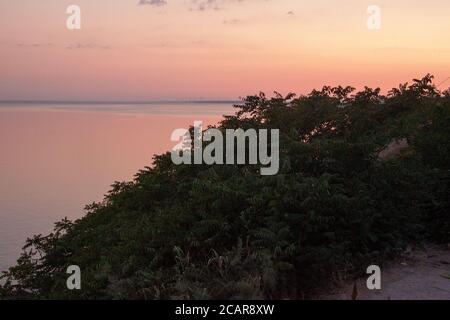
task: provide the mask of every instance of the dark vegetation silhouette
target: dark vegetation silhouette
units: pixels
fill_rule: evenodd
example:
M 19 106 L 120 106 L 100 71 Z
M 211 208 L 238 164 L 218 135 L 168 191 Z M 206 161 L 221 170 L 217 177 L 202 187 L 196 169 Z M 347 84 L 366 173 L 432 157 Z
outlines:
M 316 289 L 335 284 L 344 277 L 362 274 L 369 264 L 380 264 L 399 255 L 407 246 L 431 241 L 442 243 L 450 243 L 450 157 L 450 91 L 440 92 L 433 84 L 431 75 L 398 87 L 383 96 L 378 89 L 367 88 L 357 93 L 350 87 L 327 87 L 304 96 L 289 95 L 285 97 L 277 93 L 271 99 L 262 94 L 245 98 L 234 116 L 226 116 L 217 128 L 270 128 L 280 129 L 280 173 L 275 176 L 260 176 L 258 166 L 234 165 L 173 165 L 169 153 L 155 156 L 153 166 L 139 172 L 133 182 L 116 182 L 103 202 L 89 205 L 85 217 L 73 222 L 64 220 L 56 224 L 54 232 L 46 236 L 38 235 L 27 240 L 24 250 L 16 265 L 3 274 L 4 285 L 0 289 L 2 298 L 176 299 L 289 298 L 294 299 L 307 297 Z M 82 271 L 82 291 L 66 290 L 66 267 L 79 264 Z M 407 140 L 406 147 L 393 157 L 381 159 L 379 153 L 395 139 Z

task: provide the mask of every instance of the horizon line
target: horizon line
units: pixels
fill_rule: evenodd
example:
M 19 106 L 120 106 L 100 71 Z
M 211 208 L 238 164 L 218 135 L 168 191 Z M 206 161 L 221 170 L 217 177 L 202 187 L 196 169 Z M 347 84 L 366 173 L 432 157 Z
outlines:
M 194 99 L 192 100 L 20 100 L 12 99 L 10 100 L 0 100 L 0 104 L 74 104 L 72 105 L 81 104 L 91 104 L 104 105 L 108 104 L 119 105 L 123 104 L 138 105 L 162 103 L 162 104 L 177 103 L 218 103 L 222 104 L 231 103 L 233 104 L 242 102 L 242 100 L 232 100 L 226 99 L 199 100 Z

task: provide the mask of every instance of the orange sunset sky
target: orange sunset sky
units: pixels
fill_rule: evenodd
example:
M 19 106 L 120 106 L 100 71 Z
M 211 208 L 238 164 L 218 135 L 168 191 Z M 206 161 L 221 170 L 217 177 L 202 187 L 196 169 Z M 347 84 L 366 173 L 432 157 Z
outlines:
M 261 91 L 271 91 L 305 93 L 326 84 L 332 85 L 377 86 L 387 89 L 427 73 L 435 74 L 437 84 L 450 76 L 450 0 L 339 0 L 147 0 L 145 4 L 139 4 L 139 0 L 0 0 L 0 100 L 94 100 L 111 101 L 219 99 L 234 99 Z M 66 25 L 66 9 L 73 3 L 81 8 L 82 30 L 67 30 Z M 378 5 L 381 9 L 381 30 L 369 30 L 366 25 L 368 5 Z

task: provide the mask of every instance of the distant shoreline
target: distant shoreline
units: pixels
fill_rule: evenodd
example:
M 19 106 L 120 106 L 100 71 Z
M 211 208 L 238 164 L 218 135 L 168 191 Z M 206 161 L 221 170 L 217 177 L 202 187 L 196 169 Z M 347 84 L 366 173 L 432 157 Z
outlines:
M 89 104 L 100 105 L 137 105 L 160 104 L 224 104 L 237 104 L 242 102 L 239 100 L 164 100 L 142 101 L 75 101 L 53 100 L 38 100 L 34 101 L 30 100 L 0 100 L 0 104 L 43 104 L 58 104 L 81 105 Z

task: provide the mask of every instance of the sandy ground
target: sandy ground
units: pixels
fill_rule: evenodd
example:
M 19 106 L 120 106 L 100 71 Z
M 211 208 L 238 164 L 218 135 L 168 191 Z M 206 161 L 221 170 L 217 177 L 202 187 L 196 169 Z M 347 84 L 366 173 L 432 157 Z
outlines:
M 357 300 L 450 300 L 450 244 L 448 248 L 443 247 L 429 246 L 422 250 L 416 250 L 405 254 L 402 258 L 395 262 L 388 265 L 381 269 L 381 290 L 371 290 L 367 289 L 366 282 L 367 278 L 360 279 L 355 282 L 349 283 L 345 285 L 332 294 L 321 296 L 320 299 L 348 300 L 355 296 Z

